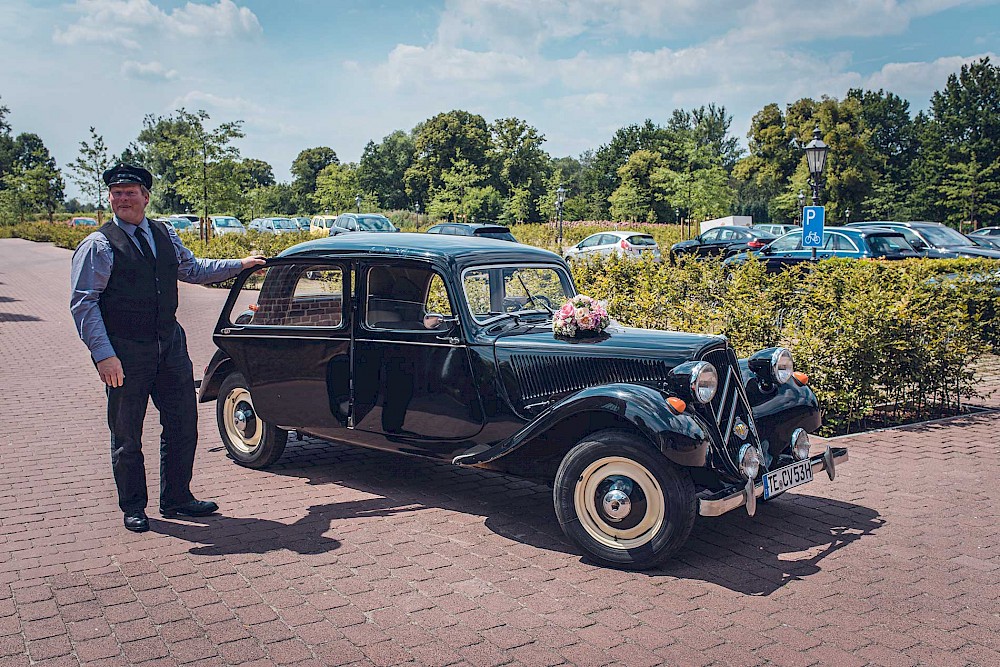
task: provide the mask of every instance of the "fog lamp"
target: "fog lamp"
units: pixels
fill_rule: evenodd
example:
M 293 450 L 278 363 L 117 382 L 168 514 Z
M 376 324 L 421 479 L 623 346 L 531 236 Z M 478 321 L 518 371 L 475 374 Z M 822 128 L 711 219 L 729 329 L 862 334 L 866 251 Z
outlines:
M 807 432 L 803 428 L 798 428 L 793 432 L 791 440 L 793 457 L 797 460 L 805 460 L 809 458 L 810 454 L 810 440 Z
M 755 479 L 759 473 L 762 459 L 759 451 L 754 445 L 745 444 L 740 452 L 740 467 L 743 474 L 750 480 Z

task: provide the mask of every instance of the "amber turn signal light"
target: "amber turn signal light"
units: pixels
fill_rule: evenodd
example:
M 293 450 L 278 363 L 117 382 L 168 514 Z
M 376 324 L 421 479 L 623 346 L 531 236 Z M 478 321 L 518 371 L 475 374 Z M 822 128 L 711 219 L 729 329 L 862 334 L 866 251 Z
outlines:
M 669 397 L 665 400 L 673 410 L 678 413 L 682 413 L 686 410 L 686 405 L 685 401 L 677 397 Z
M 804 373 L 799 371 L 793 372 L 793 376 L 798 383 L 803 386 L 808 385 L 809 380 L 808 375 Z

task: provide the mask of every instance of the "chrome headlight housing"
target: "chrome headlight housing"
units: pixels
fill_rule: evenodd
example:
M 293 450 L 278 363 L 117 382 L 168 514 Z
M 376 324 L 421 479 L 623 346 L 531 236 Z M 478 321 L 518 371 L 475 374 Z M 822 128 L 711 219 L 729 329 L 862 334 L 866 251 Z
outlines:
M 756 478 L 759 473 L 762 462 L 762 458 L 760 452 L 756 446 L 749 444 L 745 444 L 740 451 L 740 470 L 747 479 L 752 480 Z
M 718 373 L 716 369 L 711 363 L 704 361 L 691 361 L 679 365 L 670 371 L 670 384 L 673 390 L 682 396 L 701 404 L 709 403 L 714 397 L 718 388 Z
M 792 453 L 795 459 L 800 461 L 808 459 L 810 455 L 810 440 L 807 432 L 801 428 L 796 428 L 792 435 L 791 440 Z
M 763 384 L 783 384 L 791 380 L 794 370 L 794 365 L 791 352 L 785 347 L 774 347 L 762 350 L 754 354 L 748 361 L 748 366 Z

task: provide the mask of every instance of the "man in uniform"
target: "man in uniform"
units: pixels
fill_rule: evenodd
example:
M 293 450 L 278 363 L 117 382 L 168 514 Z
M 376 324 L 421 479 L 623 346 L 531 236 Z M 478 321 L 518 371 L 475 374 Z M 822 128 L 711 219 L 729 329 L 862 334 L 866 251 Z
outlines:
M 177 280 L 201 284 L 223 281 L 237 275 L 242 269 L 264 264 L 264 258 L 256 253 L 241 260 L 199 260 L 185 247 L 171 226 L 144 217 L 153 178 L 148 170 L 121 163 L 103 173 L 114 218 L 82 241 L 73 255 L 71 309 L 79 335 L 87 345 L 107 393 L 112 466 L 125 528 L 136 533 L 148 530 L 147 491 L 141 436 L 149 397 L 160 413 L 160 511 L 164 517 L 209 515 L 219 510 L 216 502 L 196 500 L 189 489 L 197 440 L 197 410 L 192 364 L 187 351 L 186 334 L 175 319 L 178 297 Z

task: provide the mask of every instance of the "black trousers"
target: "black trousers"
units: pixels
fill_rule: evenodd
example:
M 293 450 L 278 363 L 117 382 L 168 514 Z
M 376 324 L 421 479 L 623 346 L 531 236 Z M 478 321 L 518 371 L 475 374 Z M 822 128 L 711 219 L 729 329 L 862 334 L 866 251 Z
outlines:
M 108 422 L 111 433 L 111 461 L 119 497 L 119 505 L 123 512 L 145 509 L 148 502 L 144 460 L 141 439 L 149 397 L 160 414 L 160 507 L 171 507 L 190 501 L 193 497 L 189 489 L 197 441 L 197 411 L 192 364 L 187 351 L 185 334 L 179 323 L 170 338 L 149 342 L 138 342 L 111 336 L 111 342 L 123 366 L 124 380 L 122 387 L 107 387 L 108 403 Z

